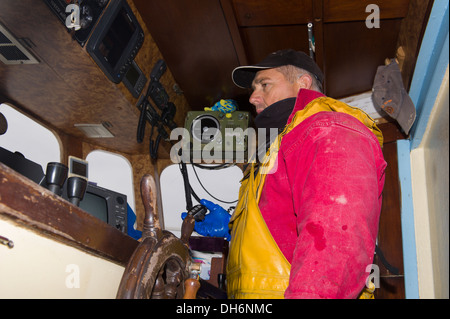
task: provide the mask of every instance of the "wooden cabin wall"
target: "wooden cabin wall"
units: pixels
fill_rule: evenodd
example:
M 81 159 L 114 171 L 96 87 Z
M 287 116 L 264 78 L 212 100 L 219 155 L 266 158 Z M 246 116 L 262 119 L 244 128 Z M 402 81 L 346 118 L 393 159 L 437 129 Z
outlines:
M 402 67 L 402 78 L 406 90 L 409 91 L 410 86 L 414 71 L 422 40 L 434 0 L 410 0 L 408 13 L 402 22 L 399 34 L 397 47 L 403 47 L 404 59 Z
M 0 4 L 0 20 L 16 38 L 28 38 L 35 46 L 30 49 L 41 62 L 36 65 L 5 65 L 0 62 L 0 92 L 1 102 L 7 102 L 54 132 L 60 142 L 61 150 L 61 162 L 67 164 L 69 154 L 84 159 L 92 150 L 103 150 L 124 156 L 130 163 L 133 169 L 134 186 L 138 229 L 142 224 L 144 210 L 140 194 L 140 180 L 144 174 L 155 174 L 155 168 L 149 155 L 150 124 L 146 124 L 146 133 L 143 143 L 137 143 L 136 136 L 139 112 L 136 105 L 138 99 L 134 98 L 122 82 L 117 85 L 109 81 L 89 55 L 71 36 L 64 26 L 46 5 L 44 1 L 26 0 L 22 1 L 2 0 Z M 134 59 L 148 79 L 143 95 L 149 83 L 149 74 L 157 61 L 164 58 L 136 8 L 133 1 L 127 0 L 145 33 L 145 42 Z M 177 108 L 174 120 L 177 126 L 184 126 L 184 119 L 190 108 L 183 94 L 179 91 L 169 66 L 160 80 L 169 95 L 169 99 Z M 115 138 L 86 138 L 83 133 L 74 127 L 74 123 L 91 123 L 98 124 L 105 120 L 112 124 L 111 130 Z M 162 140 L 158 152 L 158 159 L 169 159 L 171 144 Z
M 135 197 L 135 211 L 137 223 L 137 229 L 142 230 L 145 213 L 140 191 L 140 181 L 145 174 L 149 174 L 153 175 L 158 183 L 160 174 L 165 168 L 173 163 L 168 157 L 169 155 L 166 149 L 170 146 L 168 142 L 162 141 L 161 145 L 166 144 L 166 146 L 159 149 L 158 154 L 158 160 L 152 160 L 149 154 L 130 154 L 122 152 L 117 152 L 116 150 L 84 141 L 76 137 L 67 134 L 47 123 L 41 119 L 36 122 L 45 127 L 53 133 L 59 141 L 61 154 L 60 162 L 68 166 L 68 159 L 69 155 L 76 156 L 85 160 L 89 153 L 98 150 L 110 152 L 117 155 L 121 155 L 129 161 L 132 168 L 133 178 L 133 186 Z M 11 100 L 0 95 L 0 103 L 7 103 L 20 112 L 22 111 L 16 107 Z M 162 205 L 160 200 L 157 205 L 158 211 L 162 212 Z M 148 146 L 148 141 L 143 142 Z M 43 167 L 44 173 L 46 168 Z M 161 196 L 160 190 L 158 195 Z
M 0 94 L 25 113 L 31 117 L 45 123 L 56 131 L 62 132 L 80 142 L 85 142 L 129 154 L 147 154 L 151 128 L 147 127 L 144 143 L 137 143 L 136 136 L 139 112 L 136 106 L 138 99 L 134 98 L 123 83 L 116 84 L 111 82 L 92 59 L 86 50 L 75 41 L 62 23 L 43 1 L 25 0 L 21 1 L 9 0 L 1 0 L 0 5 L 0 21 L 17 39 L 25 39 L 32 44 L 28 49 L 38 58 L 40 64 L 20 65 L 6 65 L 0 62 Z M 127 0 L 144 30 L 145 40 L 135 59 L 136 62 L 148 78 L 155 63 L 160 59 L 164 59 L 136 8 L 133 1 Z M 190 107 L 181 91 L 175 88 L 176 84 L 169 67 L 160 80 L 169 95 L 170 101 L 176 105 L 177 109 L 174 120 L 178 126 L 183 126 L 186 113 Z M 73 125 L 77 123 L 90 124 L 99 124 L 106 121 L 111 124 L 110 131 L 116 136 L 113 138 L 89 139 Z M 170 146 L 161 142 L 161 156 L 168 157 Z M 66 140 L 65 135 L 60 140 Z M 63 149 L 64 154 L 69 153 Z
M 157 44 L 171 66 L 173 74 L 182 88 L 191 107 L 196 110 L 201 110 L 205 107 L 209 107 L 221 99 L 233 98 L 238 102 L 240 110 L 247 111 L 249 106 L 247 92 L 235 86 L 231 78 L 231 72 L 240 62 L 236 53 L 235 44 L 230 35 L 232 28 L 224 15 L 221 1 L 199 0 L 191 1 L 169 0 L 133 0 Z

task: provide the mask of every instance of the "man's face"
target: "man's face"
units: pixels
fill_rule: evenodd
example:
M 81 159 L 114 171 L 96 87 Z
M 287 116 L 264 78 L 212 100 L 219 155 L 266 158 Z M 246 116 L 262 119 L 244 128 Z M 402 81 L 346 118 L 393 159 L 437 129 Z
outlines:
M 275 69 L 266 69 L 258 72 L 257 73 L 252 83 L 253 92 L 249 98 L 249 102 L 254 105 L 258 114 L 262 112 L 266 108 L 274 103 L 287 98 L 296 97 L 301 86 L 299 82 L 291 83 L 288 81 L 282 73 Z

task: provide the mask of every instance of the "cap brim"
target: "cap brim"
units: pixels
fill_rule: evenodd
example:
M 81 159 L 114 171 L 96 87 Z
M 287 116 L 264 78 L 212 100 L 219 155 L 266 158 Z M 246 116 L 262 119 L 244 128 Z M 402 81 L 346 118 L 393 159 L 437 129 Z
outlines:
M 253 80 L 256 75 L 257 72 L 261 70 L 266 69 L 272 68 L 273 67 L 261 66 L 241 66 L 236 68 L 235 68 L 232 73 L 232 79 L 235 85 L 241 88 L 251 88 Z
M 416 112 L 414 104 L 408 94 L 405 92 L 403 95 L 403 99 L 402 104 L 400 107 L 400 111 L 396 118 L 397 121 L 402 128 L 405 133 L 408 134 L 411 128 L 414 123 L 416 116 Z

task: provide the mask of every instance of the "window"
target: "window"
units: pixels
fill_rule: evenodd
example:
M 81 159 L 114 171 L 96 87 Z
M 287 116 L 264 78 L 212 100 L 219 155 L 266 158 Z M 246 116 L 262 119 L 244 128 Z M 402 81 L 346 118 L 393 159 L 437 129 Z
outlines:
M 41 165 L 44 173 L 48 162 L 61 162 L 61 156 L 60 145 L 56 136 L 48 129 L 7 104 L 0 104 L 0 111 L 6 119 L 8 124 L 7 130 L 4 135 L 0 135 L 0 146 L 12 152 L 19 152 L 28 159 Z
M 200 199 L 205 199 L 219 205 L 226 210 L 236 206 L 237 202 L 240 185 L 240 181 L 243 176 L 242 170 L 237 166 L 232 166 L 221 169 L 204 169 L 188 164 L 186 166 L 188 173 L 189 182 L 191 186 Z M 164 219 L 164 228 L 180 238 L 181 235 L 181 226 L 182 224 L 181 213 L 186 211 L 186 198 L 183 178 L 178 164 L 174 164 L 165 168 L 161 173 L 160 180 L 162 203 L 162 207 Z M 192 204 L 195 205 L 199 203 L 192 197 Z M 211 168 L 216 165 L 204 165 L 204 167 L 209 166 Z
M 126 195 L 128 204 L 135 213 L 135 207 L 133 179 L 132 167 L 128 160 L 123 156 L 109 152 L 100 150 L 96 150 L 89 153 L 85 159 L 89 162 L 88 175 L 89 181 L 92 182 L 97 183 L 98 186 L 112 190 Z

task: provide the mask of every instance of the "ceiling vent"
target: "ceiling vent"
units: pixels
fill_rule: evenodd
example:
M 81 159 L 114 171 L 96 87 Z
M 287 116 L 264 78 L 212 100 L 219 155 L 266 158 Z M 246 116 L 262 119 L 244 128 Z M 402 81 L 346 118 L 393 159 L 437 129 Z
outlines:
M 35 64 L 40 63 L 12 34 L 0 23 L 0 60 L 5 64 Z
M 115 136 L 108 130 L 107 126 L 111 126 L 108 122 L 104 122 L 101 124 L 75 124 L 74 126 L 76 127 L 84 133 L 87 137 L 92 138 L 110 138 Z

